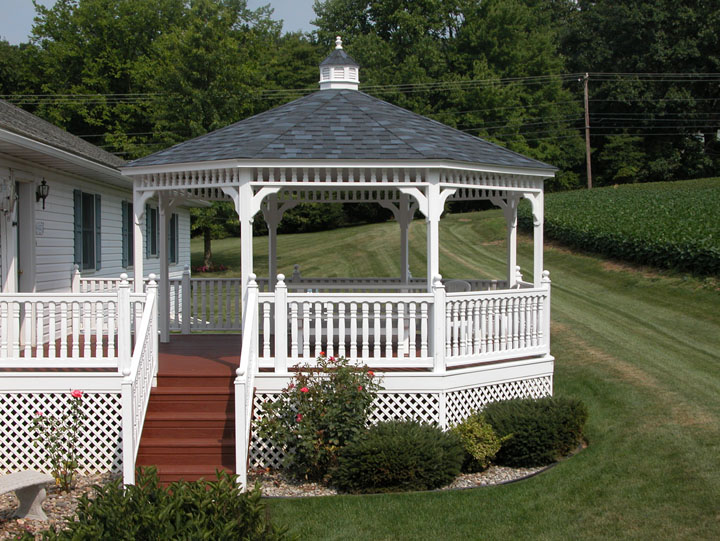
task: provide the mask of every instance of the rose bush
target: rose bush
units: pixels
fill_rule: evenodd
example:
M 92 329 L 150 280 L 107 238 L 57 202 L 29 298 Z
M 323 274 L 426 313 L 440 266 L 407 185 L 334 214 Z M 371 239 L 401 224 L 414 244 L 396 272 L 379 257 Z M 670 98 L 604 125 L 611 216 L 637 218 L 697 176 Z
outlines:
M 376 392 L 382 388 L 374 373 L 363 366 L 354 364 L 344 357 L 326 357 L 322 351 L 315 367 L 301 367 L 276 402 L 263 404 L 259 431 L 260 435 L 286 451 L 283 465 L 289 473 L 300 479 L 313 480 L 327 480 L 328 471 L 336 464 L 338 451 L 359 432 L 364 429 L 372 409 Z

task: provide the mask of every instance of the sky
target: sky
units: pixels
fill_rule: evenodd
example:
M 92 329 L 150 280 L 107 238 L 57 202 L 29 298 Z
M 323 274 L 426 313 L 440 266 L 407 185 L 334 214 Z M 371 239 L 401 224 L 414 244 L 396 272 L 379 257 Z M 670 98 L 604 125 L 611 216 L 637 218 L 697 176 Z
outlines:
M 13 44 L 29 41 L 28 36 L 30 32 L 35 14 L 32 0 L 0 0 L 0 37 Z M 312 8 L 313 0 L 248 0 L 248 7 L 252 9 L 269 4 L 274 8 L 273 19 L 284 19 L 284 31 L 311 31 L 316 28 L 309 23 L 315 16 Z M 54 0 L 38 0 L 44 5 L 48 6 L 54 4 Z

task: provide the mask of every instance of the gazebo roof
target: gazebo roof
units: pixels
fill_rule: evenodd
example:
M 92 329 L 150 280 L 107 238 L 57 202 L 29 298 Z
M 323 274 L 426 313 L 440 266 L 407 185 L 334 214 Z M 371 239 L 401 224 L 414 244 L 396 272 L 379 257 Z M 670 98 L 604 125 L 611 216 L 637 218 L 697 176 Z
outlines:
M 129 163 L 127 168 L 236 159 L 261 160 L 388 160 L 399 161 L 438 160 L 497 166 L 539 169 L 554 171 L 553 167 L 355 90 L 331 89 L 316 92 L 270 110 Z

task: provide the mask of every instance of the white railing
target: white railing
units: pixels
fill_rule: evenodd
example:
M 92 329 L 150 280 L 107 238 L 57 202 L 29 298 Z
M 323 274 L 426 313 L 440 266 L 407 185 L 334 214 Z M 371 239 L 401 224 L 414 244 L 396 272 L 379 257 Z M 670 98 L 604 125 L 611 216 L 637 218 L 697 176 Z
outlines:
M 187 269 L 181 279 L 171 279 L 169 282 L 170 330 L 180 331 L 186 334 L 195 331 L 224 331 L 241 329 L 241 310 L 240 303 L 242 282 L 240 278 L 205 278 L 201 279 L 191 278 Z
M 69 293 L 0 294 L 0 368 L 115 368 L 120 370 L 119 361 L 122 357 L 125 344 L 129 344 L 134 321 L 133 313 L 141 313 L 146 295 L 129 293 L 129 283 L 115 292 L 80 295 Z
M 274 292 L 258 294 L 257 331 L 259 366 L 284 373 L 288 367 L 299 364 L 312 365 L 322 351 L 328 356 L 346 356 L 376 368 L 426 368 L 438 372 L 464 364 L 525 357 L 549 352 L 549 315 L 550 281 L 545 273 L 541 287 L 452 293 L 446 292 L 441 276 L 435 278 L 432 293 L 297 293 L 289 291 L 283 275 L 279 275 Z
M 244 303 L 244 313 L 242 329 L 242 342 L 239 367 L 236 371 L 235 386 L 235 435 L 236 457 L 236 473 L 243 490 L 247 490 L 247 475 L 249 444 L 251 440 L 252 408 L 254 393 L 254 379 L 257 371 L 258 349 L 258 287 L 255 281 L 255 276 L 251 274 Z
M 122 368 L 123 380 L 121 385 L 122 391 L 121 405 L 122 409 L 123 464 L 123 479 L 125 484 L 135 484 L 135 465 L 151 389 L 155 382 L 157 374 L 158 362 L 157 284 L 151 273 L 147 288 L 147 297 L 136 337 L 134 350 L 131 358 L 123 359 Z

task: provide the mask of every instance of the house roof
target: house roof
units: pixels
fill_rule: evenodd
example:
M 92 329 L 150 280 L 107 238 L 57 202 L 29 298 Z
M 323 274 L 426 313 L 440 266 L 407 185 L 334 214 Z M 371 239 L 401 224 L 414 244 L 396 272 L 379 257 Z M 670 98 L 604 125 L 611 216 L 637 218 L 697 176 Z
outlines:
M 46 121 L 3 100 L 0 100 L 0 129 L 4 130 L 65 151 L 77 156 L 114 169 L 124 165 L 124 160 Z
M 233 159 L 283 160 L 289 159 L 326 160 L 446 160 L 498 166 L 539 169 L 554 171 L 553 167 L 358 91 L 333 89 L 319 91 L 244 120 L 129 163 L 128 168 L 194 162 L 204 162 Z

